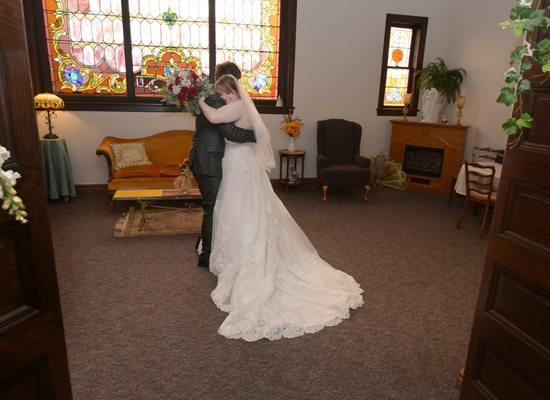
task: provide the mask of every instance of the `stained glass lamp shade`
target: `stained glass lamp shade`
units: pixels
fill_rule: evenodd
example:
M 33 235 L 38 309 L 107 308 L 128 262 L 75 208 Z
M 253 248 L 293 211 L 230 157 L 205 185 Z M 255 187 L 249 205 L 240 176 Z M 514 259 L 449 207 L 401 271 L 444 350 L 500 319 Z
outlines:
M 52 133 L 53 124 L 52 120 L 56 118 L 55 111 L 64 108 L 64 103 L 62 99 L 54 94 L 48 93 L 42 93 L 34 97 L 35 109 L 40 110 L 46 110 L 45 116 L 46 124 L 47 122 L 49 132 L 44 136 L 44 139 L 56 139 L 59 137 Z

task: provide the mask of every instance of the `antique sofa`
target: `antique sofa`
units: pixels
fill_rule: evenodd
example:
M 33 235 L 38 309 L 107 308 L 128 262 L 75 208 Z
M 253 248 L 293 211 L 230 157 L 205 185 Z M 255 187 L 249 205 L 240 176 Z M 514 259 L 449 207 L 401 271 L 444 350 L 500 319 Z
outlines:
M 95 154 L 104 156 L 108 165 L 109 172 L 108 191 L 114 191 L 121 189 L 172 188 L 174 180 L 179 174 L 178 165 L 188 158 L 192 145 L 194 131 L 184 130 L 175 130 L 158 133 L 154 135 L 140 138 L 126 139 L 109 136 L 105 137 L 97 149 Z M 115 169 L 114 155 L 109 143 L 129 143 L 131 142 L 144 142 L 147 155 L 152 164 Z

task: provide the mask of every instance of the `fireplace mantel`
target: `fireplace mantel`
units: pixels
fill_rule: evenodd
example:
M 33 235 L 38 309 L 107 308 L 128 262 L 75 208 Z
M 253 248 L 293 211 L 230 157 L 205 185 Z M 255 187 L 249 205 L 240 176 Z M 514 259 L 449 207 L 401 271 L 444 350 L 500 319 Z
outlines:
M 463 160 L 464 148 L 469 126 L 461 125 L 437 124 L 400 120 L 391 120 L 392 126 L 392 133 L 390 151 L 390 157 L 403 166 L 405 159 L 405 152 L 406 146 L 413 146 L 419 148 L 443 149 L 443 159 L 439 177 L 414 173 L 407 173 L 407 179 L 410 189 L 419 190 L 431 194 L 448 195 L 453 175 L 459 172 Z

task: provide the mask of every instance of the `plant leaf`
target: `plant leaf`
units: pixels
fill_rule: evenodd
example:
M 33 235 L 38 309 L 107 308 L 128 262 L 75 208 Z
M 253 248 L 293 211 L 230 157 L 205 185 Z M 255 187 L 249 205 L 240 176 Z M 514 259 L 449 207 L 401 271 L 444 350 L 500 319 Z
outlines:
M 543 66 L 542 64 L 542 71 L 546 73 L 550 72 L 550 61 L 546 62 Z
M 524 79 L 518 84 L 517 89 L 519 92 L 523 92 L 531 89 L 531 83 L 528 79 Z
M 525 24 L 527 22 L 519 22 L 512 24 L 513 28 L 513 32 L 514 36 L 519 37 L 521 37 L 524 31 L 525 29 L 526 31 Z
M 544 54 L 550 53 L 550 39 L 548 38 L 543 39 L 545 40 L 540 41 L 537 45 L 537 50 L 543 53 Z
M 501 91 L 500 95 L 497 99 L 497 102 L 503 104 L 507 106 L 510 106 L 516 103 L 518 99 L 515 93 L 515 92 L 514 88 L 510 87 L 505 87 L 501 89 Z
M 521 129 L 526 128 L 532 128 L 533 124 L 532 126 L 533 118 L 527 113 L 523 113 L 520 118 L 516 121 L 516 126 Z
M 510 14 L 510 20 L 526 19 L 530 17 L 533 10 L 529 7 L 516 6 L 511 9 Z
M 510 83 L 509 84 L 518 82 L 522 77 L 515 69 L 511 68 L 505 74 L 505 79 L 506 83 Z
M 514 66 L 520 63 L 521 60 L 524 55 L 531 55 L 531 49 L 526 45 L 522 45 L 524 46 L 519 46 L 517 47 L 511 52 L 510 63 L 511 66 Z
M 532 67 L 533 66 L 531 61 L 527 59 L 523 59 L 521 63 L 520 71 L 523 72 L 525 72 L 531 69 Z
M 522 7 L 526 7 L 531 8 L 533 0 L 517 0 L 518 5 Z
M 516 134 L 518 132 L 518 128 L 516 124 L 516 119 L 514 118 L 509 118 L 503 125 L 502 123 L 502 127 L 505 132 L 510 135 Z

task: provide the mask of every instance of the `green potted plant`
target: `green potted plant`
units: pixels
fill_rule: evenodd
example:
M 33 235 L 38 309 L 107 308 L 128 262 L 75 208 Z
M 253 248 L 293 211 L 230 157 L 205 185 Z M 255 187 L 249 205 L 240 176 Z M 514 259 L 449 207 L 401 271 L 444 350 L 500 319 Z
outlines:
M 437 58 L 436 61 L 429 64 L 424 68 L 416 72 L 415 76 L 418 83 L 417 88 L 425 91 L 422 100 L 422 111 L 423 117 L 422 122 L 438 123 L 440 119 L 440 115 L 441 111 L 445 105 L 445 101 L 450 104 L 456 100 L 460 93 L 460 87 L 467 72 L 462 68 L 449 69 L 442 58 Z

